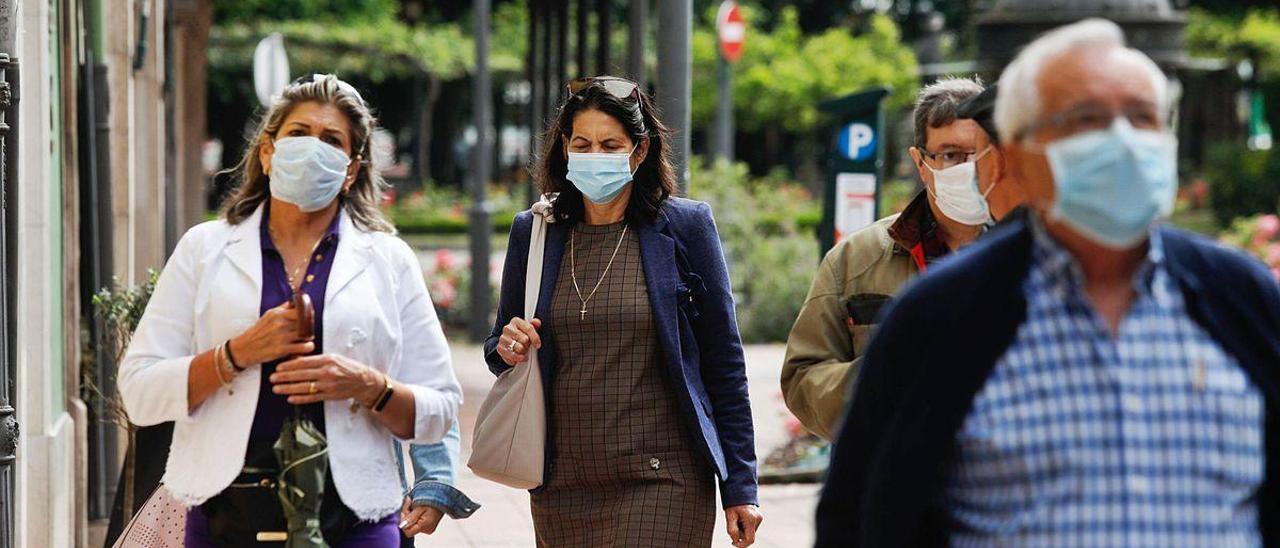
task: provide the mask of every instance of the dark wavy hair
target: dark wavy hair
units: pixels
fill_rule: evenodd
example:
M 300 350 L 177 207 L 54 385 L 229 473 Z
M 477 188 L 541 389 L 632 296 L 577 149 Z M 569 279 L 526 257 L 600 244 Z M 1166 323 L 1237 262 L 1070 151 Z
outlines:
M 576 223 L 584 218 L 583 194 L 567 179 L 567 160 L 562 139 L 572 136 L 574 118 L 581 112 L 594 109 L 618 120 L 633 143 L 637 145 L 645 138 L 650 139 L 647 155 L 634 174 L 630 199 L 625 216 L 628 224 L 652 223 L 657 217 L 665 200 L 677 192 L 675 172 L 670 157 L 669 129 L 659 119 L 653 102 L 641 88 L 623 100 L 614 96 L 598 84 L 592 84 L 567 98 L 561 106 L 555 119 L 544 134 L 542 152 L 535 170 L 535 179 L 543 193 L 559 193 L 552 212 L 560 219 Z

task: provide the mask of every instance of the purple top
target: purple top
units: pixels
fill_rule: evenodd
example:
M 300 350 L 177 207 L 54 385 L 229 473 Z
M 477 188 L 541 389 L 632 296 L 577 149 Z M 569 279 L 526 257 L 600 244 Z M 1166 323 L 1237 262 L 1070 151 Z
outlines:
M 340 209 L 333 219 L 310 261 L 301 287 L 311 298 L 315 312 L 315 354 L 323 353 L 323 313 L 327 284 L 333 262 L 333 254 L 338 244 L 338 227 L 342 213 Z M 273 393 L 269 377 L 283 360 L 278 360 L 262 365 L 261 385 L 255 414 L 250 434 L 250 460 L 254 457 L 252 449 L 256 442 L 264 442 L 270 446 L 278 439 L 283 422 L 293 411 L 285 396 Z M 271 238 L 268 228 L 270 207 L 268 203 L 264 208 L 260 231 L 262 255 L 263 283 L 260 304 L 260 315 L 290 300 L 292 293 L 283 259 Z M 303 405 L 303 411 L 323 432 L 325 427 L 322 403 Z M 268 453 L 273 460 L 275 455 Z

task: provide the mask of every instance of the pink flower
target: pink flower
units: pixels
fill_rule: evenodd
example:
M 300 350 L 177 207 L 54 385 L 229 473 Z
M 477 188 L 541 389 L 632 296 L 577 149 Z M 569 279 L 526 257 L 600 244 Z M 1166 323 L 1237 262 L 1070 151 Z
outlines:
M 1280 267 L 1280 243 L 1271 243 L 1266 247 L 1265 262 L 1269 265 L 1275 267 Z
M 438 272 L 450 271 L 457 267 L 457 260 L 454 254 L 451 250 L 442 248 L 436 251 L 436 263 Z
M 1261 215 L 1257 220 L 1255 236 L 1267 240 L 1274 238 L 1280 231 L 1280 217 L 1274 214 Z
M 784 427 L 790 436 L 794 438 L 803 436 L 807 431 L 799 420 L 793 416 L 789 416 L 784 421 Z
M 436 305 L 441 308 L 448 309 L 453 305 L 457 298 L 457 292 L 455 286 L 445 279 L 441 278 L 436 280 L 432 283 L 430 292 Z

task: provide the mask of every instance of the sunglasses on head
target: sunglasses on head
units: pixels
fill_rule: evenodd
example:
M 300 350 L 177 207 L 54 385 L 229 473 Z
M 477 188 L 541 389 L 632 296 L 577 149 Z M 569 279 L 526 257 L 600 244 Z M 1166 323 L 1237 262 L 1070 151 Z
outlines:
M 348 94 L 356 98 L 359 103 L 364 104 L 362 97 L 355 87 L 335 76 L 335 80 L 339 89 L 344 93 Z M 331 74 L 326 74 L 314 73 L 307 75 L 301 76 L 293 81 L 290 85 L 296 85 L 308 83 L 319 82 Z
M 581 78 L 570 81 L 567 85 L 568 92 L 571 97 L 591 87 L 600 87 L 617 99 L 639 98 L 639 84 L 619 77 L 604 76 L 602 77 L 593 77 Z

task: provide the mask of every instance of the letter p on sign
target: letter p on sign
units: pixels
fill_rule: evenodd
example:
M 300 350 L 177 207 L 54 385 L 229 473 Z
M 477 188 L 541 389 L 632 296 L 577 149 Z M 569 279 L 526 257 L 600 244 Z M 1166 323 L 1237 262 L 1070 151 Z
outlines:
M 871 157 L 875 151 L 876 140 L 873 128 L 864 123 L 857 122 L 848 125 L 839 133 L 838 148 L 842 155 L 853 161 L 860 161 Z

